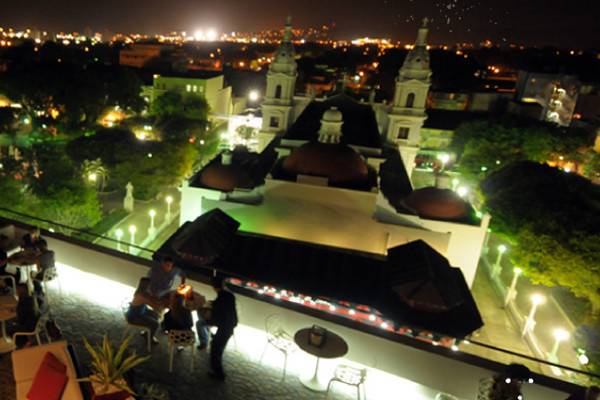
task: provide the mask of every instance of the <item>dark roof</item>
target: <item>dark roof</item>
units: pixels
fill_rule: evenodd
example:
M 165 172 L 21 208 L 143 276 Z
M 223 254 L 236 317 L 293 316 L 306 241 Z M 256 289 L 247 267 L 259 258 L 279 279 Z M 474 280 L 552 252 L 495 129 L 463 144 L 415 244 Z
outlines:
M 345 93 L 341 93 L 333 96 L 324 101 L 313 101 L 308 105 L 283 137 L 290 139 L 314 141 L 318 139 L 318 134 L 321 118 L 324 112 L 332 107 L 337 107 L 342 113 L 344 120 L 344 124 L 342 127 L 342 134 L 341 143 L 361 146 L 378 148 L 381 147 L 381 140 L 374 111 L 369 104 L 361 104 Z
M 380 188 L 383 195 L 397 211 L 405 212 L 407 210 L 401 205 L 401 200 L 412 192 L 412 186 L 408 176 L 402 159 L 397 149 L 387 146 L 383 148 L 383 155 L 387 160 L 381 164 L 379 173 L 380 179 Z
M 428 109 L 427 112 L 428 117 L 425 121 L 424 128 L 446 130 L 456 130 L 462 123 L 476 120 L 489 119 L 488 113 L 476 112 L 456 111 L 436 109 Z
M 397 323 L 456 337 L 464 337 L 484 325 L 461 271 L 451 267 L 446 259 L 421 240 L 390 249 L 388 258 L 384 256 L 257 234 L 237 232 L 215 262 L 215 266 L 224 274 L 259 282 L 317 297 L 334 299 L 371 306 Z M 177 256 L 180 252 L 177 237 L 191 230 L 189 225 L 206 224 L 200 217 L 194 222 L 184 224 L 163 246 L 158 252 Z M 187 257 L 198 262 L 177 261 L 185 268 L 202 269 L 207 268 L 206 256 L 199 246 L 196 256 Z
M 218 155 L 199 171 L 190 181 L 190 186 L 197 187 L 202 187 L 219 190 L 230 191 L 231 184 L 236 183 L 235 187 L 246 189 L 252 189 L 265 183 L 265 178 L 276 159 L 276 153 L 269 151 L 264 151 L 260 154 L 248 151 L 245 147 L 237 147 L 233 152 L 231 165 L 227 166 L 222 164 L 222 153 Z M 216 182 L 220 180 L 224 182 Z

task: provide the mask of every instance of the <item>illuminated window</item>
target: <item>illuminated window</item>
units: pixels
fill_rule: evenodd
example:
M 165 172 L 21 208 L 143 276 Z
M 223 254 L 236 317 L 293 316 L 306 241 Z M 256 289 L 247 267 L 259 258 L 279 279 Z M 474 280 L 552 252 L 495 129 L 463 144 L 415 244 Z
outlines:
M 406 127 L 400 127 L 398 131 L 397 139 L 407 139 L 409 135 L 410 128 Z
M 186 86 L 186 90 L 187 92 L 191 92 L 192 88 L 190 84 L 187 84 Z
M 269 126 L 273 128 L 275 128 L 279 127 L 279 118 L 277 117 L 271 117 Z
M 197 85 L 193 85 L 193 91 L 195 94 L 198 90 L 198 86 Z

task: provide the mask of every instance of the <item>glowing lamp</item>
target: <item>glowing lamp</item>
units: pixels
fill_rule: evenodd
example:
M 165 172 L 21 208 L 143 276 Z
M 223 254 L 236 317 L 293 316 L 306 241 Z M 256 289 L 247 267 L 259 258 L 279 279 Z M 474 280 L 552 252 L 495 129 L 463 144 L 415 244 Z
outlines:
M 136 233 L 137 229 L 135 225 L 130 225 L 128 229 L 129 233 L 133 235 Z
M 171 196 L 167 196 L 165 199 L 165 201 L 168 203 L 166 204 L 171 204 L 173 201 L 173 197 Z
M 531 296 L 531 300 L 533 304 L 538 305 L 545 303 L 546 297 L 540 294 L 534 294 Z
M 185 298 L 187 298 L 191 295 L 192 291 L 192 286 L 188 284 L 183 284 L 179 286 L 178 287 L 176 291 L 177 293 Z
M 156 211 L 153 209 L 152 208 L 149 212 L 149 216 L 152 218 L 154 218 L 156 215 Z
M 120 240 L 123 236 L 123 231 L 122 229 L 118 229 L 115 231 L 115 235 L 118 240 Z
M 504 245 L 499 245 L 497 249 L 499 253 L 505 253 L 507 251 L 507 247 Z
M 569 332 L 564 329 L 560 328 L 556 328 L 553 332 L 553 335 L 556 341 L 561 342 L 566 340 L 569 339 L 570 336 Z

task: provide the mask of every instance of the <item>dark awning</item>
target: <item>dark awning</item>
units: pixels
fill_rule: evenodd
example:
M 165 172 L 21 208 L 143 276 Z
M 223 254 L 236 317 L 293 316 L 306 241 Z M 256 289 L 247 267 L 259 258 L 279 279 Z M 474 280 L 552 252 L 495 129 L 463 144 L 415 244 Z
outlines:
M 225 274 L 270 285 L 316 297 L 328 298 L 371 306 L 399 324 L 407 325 L 441 334 L 462 338 L 484 325 L 461 271 L 451 267 L 446 259 L 423 241 L 416 241 L 390 249 L 388 257 L 367 253 L 256 234 L 237 232 L 230 241 L 216 240 L 221 250 L 217 258 L 211 257 L 216 267 Z M 190 231 L 197 232 L 190 237 L 206 238 L 211 219 L 203 216 L 194 222 L 185 224 L 161 249 L 178 255 L 187 254 L 186 265 L 190 268 L 205 267 L 206 263 L 200 258 L 215 252 L 207 252 L 204 238 L 196 251 L 190 238 L 180 241 L 176 238 Z M 194 261 L 193 253 L 199 257 Z M 183 252 L 180 243 L 186 247 Z

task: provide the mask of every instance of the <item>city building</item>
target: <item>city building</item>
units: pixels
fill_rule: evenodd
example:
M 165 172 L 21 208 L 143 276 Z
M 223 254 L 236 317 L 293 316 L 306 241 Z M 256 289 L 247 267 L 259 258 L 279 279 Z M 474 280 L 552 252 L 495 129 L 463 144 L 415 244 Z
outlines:
M 169 91 L 177 92 L 184 96 L 199 97 L 205 98 L 210 108 L 210 113 L 214 115 L 230 115 L 233 107 L 231 86 L 225 86 L 223 75 L 214 73 L 212 74 L 205 73 L 201 74 L 187 74 L 179 76 L 170 76 L 154 75 L 152 86 L 143 88 L 142 96 L 147 98 L 150 104 L 163 94 Z
M 174 47 L 160 44 L 147 44 L 135 43 L 121 50 L 119 54 L 119 61 L 120 65 L 128 66 L 138 68 L 142 68 L 147 67 L 150 62 L 164 57 L 166 53 L 172 51 Z

